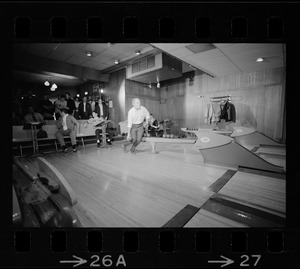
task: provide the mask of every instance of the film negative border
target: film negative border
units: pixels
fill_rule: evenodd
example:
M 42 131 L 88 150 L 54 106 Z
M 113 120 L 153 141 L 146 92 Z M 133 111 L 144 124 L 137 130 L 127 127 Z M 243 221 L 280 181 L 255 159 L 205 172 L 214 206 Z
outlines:
M 86 5 L 79 2 L 72 3 L 55 3 L 47 3 L 47 9 L 44 4 L 30 3 L 23 5 L 21 10 L 17 8 L 17 4 L 4 6 L 2 13 L 11 14 L 8 25 L 2 29 L 2 34 L 14 41 L 49 41 L 76 42 L 80 39 L 91 42 L 104 42 L 108 40 L 112 42 L 118 40 L 124 42 L 133 42 L 137 40 L 163 42 L 180 42 L 184 40 L 192 40 L 196 42 L 207 42 L 212 39 L 216 42 L 226 39 L 226 42 L 276 42 L 295 38 L 294 33 L 291 29 L 293 24 L 298 23 L 297 11 L 291 5 L 288 13 L 282 13 L 282 4 L 278 3 L 247 4 L 247 9 L 242 9 L 241 4 L 223 3 L 218 3 L 218 8 L 214 5 L 205 5 L 193 2 L 186 4 L 179 2 L 173 4 L 167 3 L 160 3 L 156 5 L 148 2 L 137 5 L 130 3 L 120 2 L 116 4 L 108 3 Z M 149 9 L 154 11 L 149 17 Z M 223 9 L 227 9 L 224 15 Z
M 295 267 L 299 262 L 299 230 L 292 227 L 297 227 L 297 222 L 289 223 L 286 229 L 174 229 L 170 228 L 158 229 L 33 229 L 11 228 L 11 207 L 2 214 L 0 235 L 0 267 L 122 267 L 176 267 L 271 267 Z M 242 8 L 240 3 L 220 4 L 216 9 L 216 4 L 186 3 L 135 4 L 131 3 L 92 3 L 88 6 L 83 3 L 56 3 L 43 4 L 31 3 L 22 4 L 18 3 L 6 4 L 0 3 L 0 30 L 2 34 L 2 47 L 9 49 L 14 42 L 143 42 L 229 42 L 298 42 L 300 37 L 295 33 L 295 25 L 299 25 L 299 5 L 278 3 L 246 4 Z M 11 194 L 5 190 L 11 190 L 11 182 L 2 182 L 1 201 L 3 205 L 11 200 Z M 295 203 L 298 197 L 286 198 L 290 206 L 287 210 L 287 216 L 292 215 L 297 207 Z M 298 189 L 299 183 L 287 183 L 287 189 Z M 5 62 L 9 63 L 9 55 L 5 55 Z M 9 145 L 4 146 L 6 152 L 10 152 Z M 291 81 L 286 84 L 292 85 Z M 5 176 L 10 174 L 6 171 Z
M 30 266 L 35 267 L 100 267 L 152 267 L 195 268 L 233 265 L 237 267 L 250 266 L 251 268 L 258 267 L 267 267 L 271 260 L 280 268 L 297 264 L 298 258 L 289 252 L 299 251 L 300 247 L 294 248 L 299 231 L 283 232 L 275 229 L 271 230 L 262 229 L 256 230 L 248 230 L 232 229 L 226 233 L 221 229 L 200 229 L 187 229 L 183 230 L 177 229 L 153 229 L 149 230 L 141 229 L 135 229 L 128 231 L 121 229 L 84 229 L 84 231 L 62 229 L 64 230 L 43 230 L 43 234 L 37 230 L 18 230 L 1 235 L 1 239 L 9 243 L 5 246 L 10 250 L 6 256 L 1 255 L 2 265 L 12 267 L 24 266 L 24 261 L 30 258 Z M 0 254 L 3 253 L 3 243 Z

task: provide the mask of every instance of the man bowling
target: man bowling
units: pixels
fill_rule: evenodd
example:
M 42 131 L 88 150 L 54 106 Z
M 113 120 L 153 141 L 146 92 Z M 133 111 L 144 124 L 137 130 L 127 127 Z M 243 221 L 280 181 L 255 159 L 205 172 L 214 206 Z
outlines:
M 147 109 L 143 106 L 141 106 L 141 103 L 139 98 L 133 98 L 132 103 L 133 107 L 129 110 L 128 115 L 128 131 L 127 140 L 129 140 L 122 145 L 124 152 L 128 152 L 127 150 L 127 146 L 131 144 L 132 144 L 130 151 L 132 154 L 136 154 L 135 150 L 138 145 L 142 140 L 144 131 L 144 127 L 143 124 L 146 119 L 146 121 L 147 125 L 150 119 L 150 114 Z

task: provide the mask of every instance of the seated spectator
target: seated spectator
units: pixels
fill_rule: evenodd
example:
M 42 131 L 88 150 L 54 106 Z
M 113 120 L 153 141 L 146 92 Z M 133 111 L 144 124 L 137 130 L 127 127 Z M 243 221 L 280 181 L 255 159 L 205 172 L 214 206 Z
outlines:
M 148 131 L 148 133 L 152 136 L 157 136 L 157 130 L 159 129 L 159 125 L 157 120 L 154 118 L 152 113 L 151 112 L 150 117 Z
M 105 120 L 103 117 L 98 117 L 97 113 L 93 112 L 92 115 L 94 116 L 87 121 L 88 124 L 92 124 L 95 129 L 96 138 L 97 142 L 97 147 L 100 147 L 100 134 L 102 133 L 102 129 L 100 129 L 101 126 Z M 110 136 L 106 140 L 106 142 L 110 145 L 112 145 Z
M 79 105 L 78 111 L 78 115 L 79 119 L 88 119 L 92 117 L 92 109 L 90 103 L 87 102 L 87 98 L 88 97 L 84 96 L 82 101 Z
M 61 96 L 60 94 L 58 100 L 56 100 L 54 104 L 55 106 L 55 117 L 57 121 L 60 118 L 61 114 L 61 112 L 60 114 L 62 108 L 66 108 L 67 106 L 67 101 L 64 99 L 66 99 L 65 95 L 61 94 Z
M 49 100 L 49 95 L 47 94 L 46 93 L 43 97 L 43 101 L 42 99 L 40 103 L 41 109 L 41 113 L 43 116 L 45 120 L 54 120 L 53 113 L 54 115 L 54 107 L 53 103 Z
M 73 149 L 73 153 L 77 151 L 76 146 L 76 132 L 77 134 L 76 126 L 78 125 L 77 121 L 73 116 L 68 114 L 69 113 L 67 108 L 62 108 L 61 111 L 61 116 L 58 121 L 57 124 L 58 131 L 55 134 L 55 135 L 61 146 L 63 150 L 63 152 L 68 152 L 68 148 L 65 144 L 64 137 L 62 137 L 68 135 L 70 136 Z
M 45 122 L 43 116 L 39 113 L 35 112 L 33 107 L 31 105 L 28 109 L 28 113 L 26 114 L 24 118 L 26 123 L 36 122 L 40 122 L 45 124 Z
M 103 100 L 103 95 L 102 98 L 99 97 L 95 105 L 95 109 L 94 112 L 96 112 L 99 118 L 103 117 L 103 118 L 108 120 L 109 118 L 109 108 Z M 106 131 L 108 132 L 110 140 L 113 141 L 114 141 L 113 137 L 114 133 L 113 131 L 112 124 L 110 122 L 107 124 L 107 128 Z

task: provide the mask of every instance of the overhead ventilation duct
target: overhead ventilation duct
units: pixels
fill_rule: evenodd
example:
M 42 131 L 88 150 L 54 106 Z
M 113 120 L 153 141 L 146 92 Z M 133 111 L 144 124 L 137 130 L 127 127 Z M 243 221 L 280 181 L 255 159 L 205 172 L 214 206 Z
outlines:
M 163 81 L 172 79 L 177 78 L 182 76 L 182 62 L 176 58 L 168 55 L 164 53 L 158 53 L 160 54 L 152 55 L 148 56 L 137 61 L 128 66 L 127 71 L 126 77 L 127 79 L 147 84 L 155 83 Z

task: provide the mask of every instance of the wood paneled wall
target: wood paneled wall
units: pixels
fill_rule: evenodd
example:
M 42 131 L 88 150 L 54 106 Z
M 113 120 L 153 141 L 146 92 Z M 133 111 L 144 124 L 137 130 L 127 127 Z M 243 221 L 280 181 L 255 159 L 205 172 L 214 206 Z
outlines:
M 209 102 L 209 98 L 215 96 L 232 95 L 232 103 L 236 106 L 237 120 L 236 125 L 253 126 L 259 131 L 275 139 L 282 139 L 283 133 L 283 119 L 285 96 L 284 79 L 285 73 L 283 68 L 271 69 L 246 73 L 241 73 L 220 77 L 212 78 L 204 74 L 195 74 L 194 81 L 190 81 L 189 78 L 184 78 L 177 79 L 163 86 L 160 90 L 161 99 L 166 99 L 165 104 L 161 104 L 161 118 L 169 118 L 175 121 L 175 133 L 180 132 L 180 127 L 205 127 L 204 120 L 204 115 L 205 105 Z
M 110 96 L 113 102 L 113 108 L 110 108 L 110 119 L 114 122 L 116 126 L 122 121 L 126 120 L 125 111 L 125 85 L 126 69 L 122 69 L 118 71 L 111 74 L 108 82 L 105 86 L 104 93 L 106 96 Z

